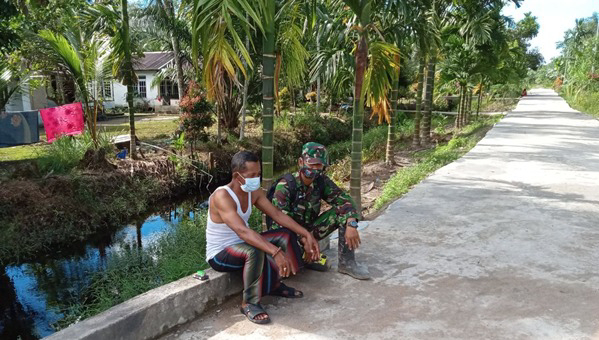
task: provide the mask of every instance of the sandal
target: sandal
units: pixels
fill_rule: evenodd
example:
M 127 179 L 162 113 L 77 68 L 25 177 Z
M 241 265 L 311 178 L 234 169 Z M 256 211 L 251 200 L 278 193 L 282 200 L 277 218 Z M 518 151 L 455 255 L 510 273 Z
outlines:
M 240 307 L 240 309 L 241 313 L 247 317 L 251 322 L 258 324 L 266 324 L 270 322 L 270 318 L 263 308 L 260 304 L 253 304 L 249 303 L 244 307 Z M 256 319 L 257 316 L 262 314 L 264 314 L 268 317 L 265 319 Z
M 274 296 L 278 296 L 286 298 L 302 298 L 303 296 L 303 292 L 294 288 L 287 286 L 283 283 L 279 283 L 281 284 L 275 289 L 270 292 L 270 295 Z

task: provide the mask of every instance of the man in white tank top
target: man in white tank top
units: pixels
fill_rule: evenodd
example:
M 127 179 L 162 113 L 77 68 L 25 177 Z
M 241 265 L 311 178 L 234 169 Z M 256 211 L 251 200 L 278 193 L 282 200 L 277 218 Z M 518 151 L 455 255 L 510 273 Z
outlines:
M 261 166 L 257 156 L 247 151 L 241 151 L 234 155 L 232 162 L 232 181 L 225 186 L 219 188 L 210 196 L 209 204 L 208 221 L 206 231 L 206 258 L 211 267 L 218 271 L 232 271 L 243 270 L 244 291 L 240 311 L 252 322 L 262 324 L 270 322 L 270 318 L 259 303 L 263 295 L 274 295 L 289 298 L 298 298 L 303 296 L 302 292 L 282 283 L 280 278 L 295 274 L 303 266 L 302 255 L 298 240 L 298 236 L 310 260 L 314 261 L 319 258 L 318 243 L 312 234 L 281 211 L 273 206 L 260 187 Z M 285 228 L 258 233 L 249 228 L 248 222 L 253 205 Z

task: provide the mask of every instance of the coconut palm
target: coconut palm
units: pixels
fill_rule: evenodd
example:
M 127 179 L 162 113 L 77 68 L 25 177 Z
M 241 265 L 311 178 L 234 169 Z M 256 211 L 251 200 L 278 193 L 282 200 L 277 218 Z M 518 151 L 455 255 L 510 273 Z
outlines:
M 243 30 L 246 35 L 250 35 L 253 28 L 262 31 L 262 20 L 259 15 L 263 10 L 263 2 L 259 1 L 255 3 L 248 0 L 195 0 L 192 13 L 192 59 L 198 74 L 201 78 L 209 100 L 216 103 L 218 122 L 218 141 L 221 142 L 221 123 L 224 122 L 226 127 L 230 129 L 237 126 L 241 104 L 241 100 L 233 93 L 240 88 L 237 72 L 241 72 L 244 77 L 248 77 L 242 58 L 249 68 L 253 68 L 253 63 L 238 30 Z
M 92 73 L 93 65 L 98 55 L 98 44 L 94 41 L 90 43 L 86 38 L 91 38 L 88 34 L 79 29 L 79 24 L 74 24 L 69 32 L 62 33 L 57 33 L 47 30 L 40 31 L 38 35 L 49 49 L 50 54 L 49 56 L 60 68 L 65 69 L 72 78 L 75 84 L 77 93 L 83 103 L 85 121 L 88 128 L 95 143 L 96 143 L 96 111 L 90 107 L 90 91 L 88 87 L 89 81 L 93 79 Z
M 107 59 L 107 64 L 112 70 L 112 76 L 116 79 L 120 80 L 127 88 L 126 100 L 128 104 L 129 118 L 130 148 L 129 153 L 131 158 L 136 158 L 136 143 L 134 102 L 133 98 L 134 94 L 134 85 L 137 79 L 133 66 L 134 60 L 141 55 L 137 52 L 140 50 L 136 43 L 138 39 L 132 39 L 129 24 L 128 4 L 126 0 L 121 0 L 120 4 L 120 8 L 111 4 L 98 3 L 89 8 L 85 14 L 86 19 L 94 31 L 96 31 L 96 35 L 104 39 L 105 47 L 101 54 Z

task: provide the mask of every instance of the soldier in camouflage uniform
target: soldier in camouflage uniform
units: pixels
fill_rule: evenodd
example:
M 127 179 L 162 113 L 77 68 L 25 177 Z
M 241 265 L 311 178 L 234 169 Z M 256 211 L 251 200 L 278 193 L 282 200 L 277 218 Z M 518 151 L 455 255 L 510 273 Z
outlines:
M 323 145 L 313 142 L 304 144 L 299 162 L 299 171 L 293 174 L 296 181 L 296 197 L 291 197 L 289 185 L 285 179 L 281 179 L 276 185 L 272 201 L 273 205 L 280 209 L 311 232 L 316 239 L 320 240 L 331 234 L 335 230 L 339 229 L 339 241 L 338 245 L 339 259 L 338 271 L 358 279 L 369 279 L 370 275 L 367 268 L 356 263 L 354 252 L 361 243 L 357 229 L 357 224 L 360 214 L 356 211 L 355 204 L 351 197 L 343 191 L 329 178 L 323 173 L 324 167 L 328 166 L 328 159 L 326 150 Z M 322 199 L 332 207 L 321 213 L 321 203 Z M 279 227 L 275 223 L 273 227 Z M 318 179 L 319 175 L 323 179 Z

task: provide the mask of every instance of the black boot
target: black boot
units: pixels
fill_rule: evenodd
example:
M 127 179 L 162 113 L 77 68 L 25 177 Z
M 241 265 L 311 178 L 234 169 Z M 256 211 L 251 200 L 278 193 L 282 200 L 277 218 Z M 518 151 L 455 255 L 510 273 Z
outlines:
M 355 254 L 354 250 L 350 250 L 346 243 L 345 238 L 345 233 L 346 227 L 342 225 L 339 230 L 338 255 L 339 253 L 338 270 L 341 273 L 346 274 L 360 280 L 366 280 L 370 279 L 370 274 L 367 266 L 359 264 L 355 261 Z

